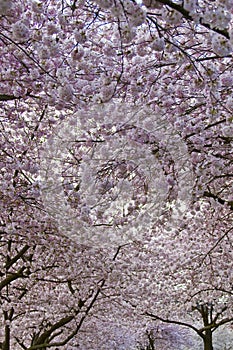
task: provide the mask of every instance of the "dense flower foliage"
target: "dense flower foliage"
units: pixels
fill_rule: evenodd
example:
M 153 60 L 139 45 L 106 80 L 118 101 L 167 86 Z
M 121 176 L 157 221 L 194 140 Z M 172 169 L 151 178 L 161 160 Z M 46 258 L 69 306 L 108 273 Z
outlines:
M 192 340 L 185 342 L 186 332 L 179 327 L 188 328 L 205 343 L 205 350 L 212 350 L 212 333 L 233 321 L 232 285 L 233 175 L 233 99 L 232 95 L 233 5 L 232 0 L 142 0 L 101 0 L 95 1 L 73 0 L 0 0 L 0 199 L 0 250 L 1 254 L 0 289 L 1 316 L 0 321 L 0 341 L 2 350 L 73 349 L 113 349 L 132 350 L 146 342 L 148 334 L 159 334 L 157 346 L 175 347 L 192 346 Z

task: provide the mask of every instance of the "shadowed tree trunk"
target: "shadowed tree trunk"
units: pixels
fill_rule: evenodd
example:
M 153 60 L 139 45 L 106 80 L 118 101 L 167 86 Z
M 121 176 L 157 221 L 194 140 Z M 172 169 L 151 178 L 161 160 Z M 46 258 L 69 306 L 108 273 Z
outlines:
M 213 324 L 213 305 L 202 305 L 197 307 L 197 310 L 201 313 L 203 321 L 205 327 L 209 327 L 212 322 Z M 207 328 L 204 332 L 203 336 L 204 346 L 204 350 L 213 350 L 212 337 L 212 332 L 211 328 Z
M 5 326 L 5 337 L 3 343 L 0 345 L 2 346 L 1 349 L 4 350 L 10 350 L 10 326 L 11 325 L 7 324 Z M 5 322 L 10 321 L 11 321 L 14 313 L 14 311 L 12 307 L 9 311 L 10 312 L 4 311 L 3 313 Z
M 204 350 L 213 350 L 212 336 L 212 332 L 211 330 L 207 330 L 203 339 L 204 343 Z
M 5 338 L 3 343 L 2 344 L 2 350 L 10 350 L 10 327 L 11 326 L 7 325 L 5 327 Z

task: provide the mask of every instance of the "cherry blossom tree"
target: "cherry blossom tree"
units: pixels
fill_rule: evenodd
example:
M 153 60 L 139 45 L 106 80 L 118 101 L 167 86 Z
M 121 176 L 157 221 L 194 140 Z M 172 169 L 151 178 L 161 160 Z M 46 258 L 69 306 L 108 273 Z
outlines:
M 232 1 L 182 0 L 152 0 L 44 1 L 0 0 L 0 51 L 1 75 L 0 100 L 1 230 L 1 278 L 0 283 L 2 312 L 1 327 L 1 346 L 4 350 L 62 348 L 67 349 L 103 349 L 115 348 L 134 349 L 147 330 L 157 322 L 175 324 L 191 328 L 203 341 L 205 350 L 213 350 L 213 331 L 233 321 L 232 304 L 232 176 L 233 172 L 232 151 L 233 132 L 232 105 Z M 108 247 L 109 237 L 120 236 L 118 244 Z M 66 201 L 64 207 L 60 199 L 61 191 Z M 70 216 L 75 217 L 75 225 L 71 224 Z M 79 240 L 82 231 L 84 236 L 83 243 Z M 63 142 L 67 148 L 63 155 Z M 125 334 L 126 342 L 119 334 Z

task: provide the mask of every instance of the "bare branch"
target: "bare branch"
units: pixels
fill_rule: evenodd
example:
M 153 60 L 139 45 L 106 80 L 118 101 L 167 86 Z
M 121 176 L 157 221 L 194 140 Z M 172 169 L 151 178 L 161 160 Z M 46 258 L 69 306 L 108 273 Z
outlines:
M 193 21 L 193 19 L 189 12 L 185 8 L 184 10 L 183 6 L 173 2 L 174 1 L 168 0 L 158 0 L 158 2 L 163 4 L 166 5 L 182 14 L 183 17 L 188 20 Z M 224 30 L 215 27 L 211 28 L 210 24 L 204 22 L 204 21 L 201 17 L 200 22 L 200 24 L 206 28 L 211 30 L 223 36 L 228 39 L 230 38 L 228 31 L 226 29 L 222 29 Z
M 27 277 L 23 274 L 23 272 L 26 268 L 24 265 L 18 272 L 14 273 L 9 273 L 6 278 L 2 281 L 1 280 L 0 287 L 0 291 L 5 287 L 15 280 L 19 278 L 23 278 Z
M 158 316 L 148 312 L 145 312 L 144 315 L 148 316 L 156 320 L 159 320 L 165 323 L 175 324 L 190 328 L 191 329 L 195 331 L 200 337 L 204 339 L 204 335 L 203 335 L 201 330 L 199 330 L 195 327 L 188 323 L 184 322 L 171 320 L 162 318 Z
M 30 247 L 27 245 L 25 245 L 19 252 L 19 253 L 12 258 L 6 263 L 5 267 L 7 270 L 21 258 L 26 252 Z

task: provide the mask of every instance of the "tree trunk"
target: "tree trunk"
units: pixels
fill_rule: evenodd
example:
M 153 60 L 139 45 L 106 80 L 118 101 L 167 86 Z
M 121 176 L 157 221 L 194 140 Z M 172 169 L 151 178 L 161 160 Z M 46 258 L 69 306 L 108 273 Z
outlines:
M 5 327 L 5 339 L 2 345 L 2 349 L 5 350 L 10 350 L 10 328 L 7 324 Z
M 204 350 L 213 350 L 212 335 L 212 331 L 210 330 L 206 330 L 204 340 L 203 338 L 204 344 Z

